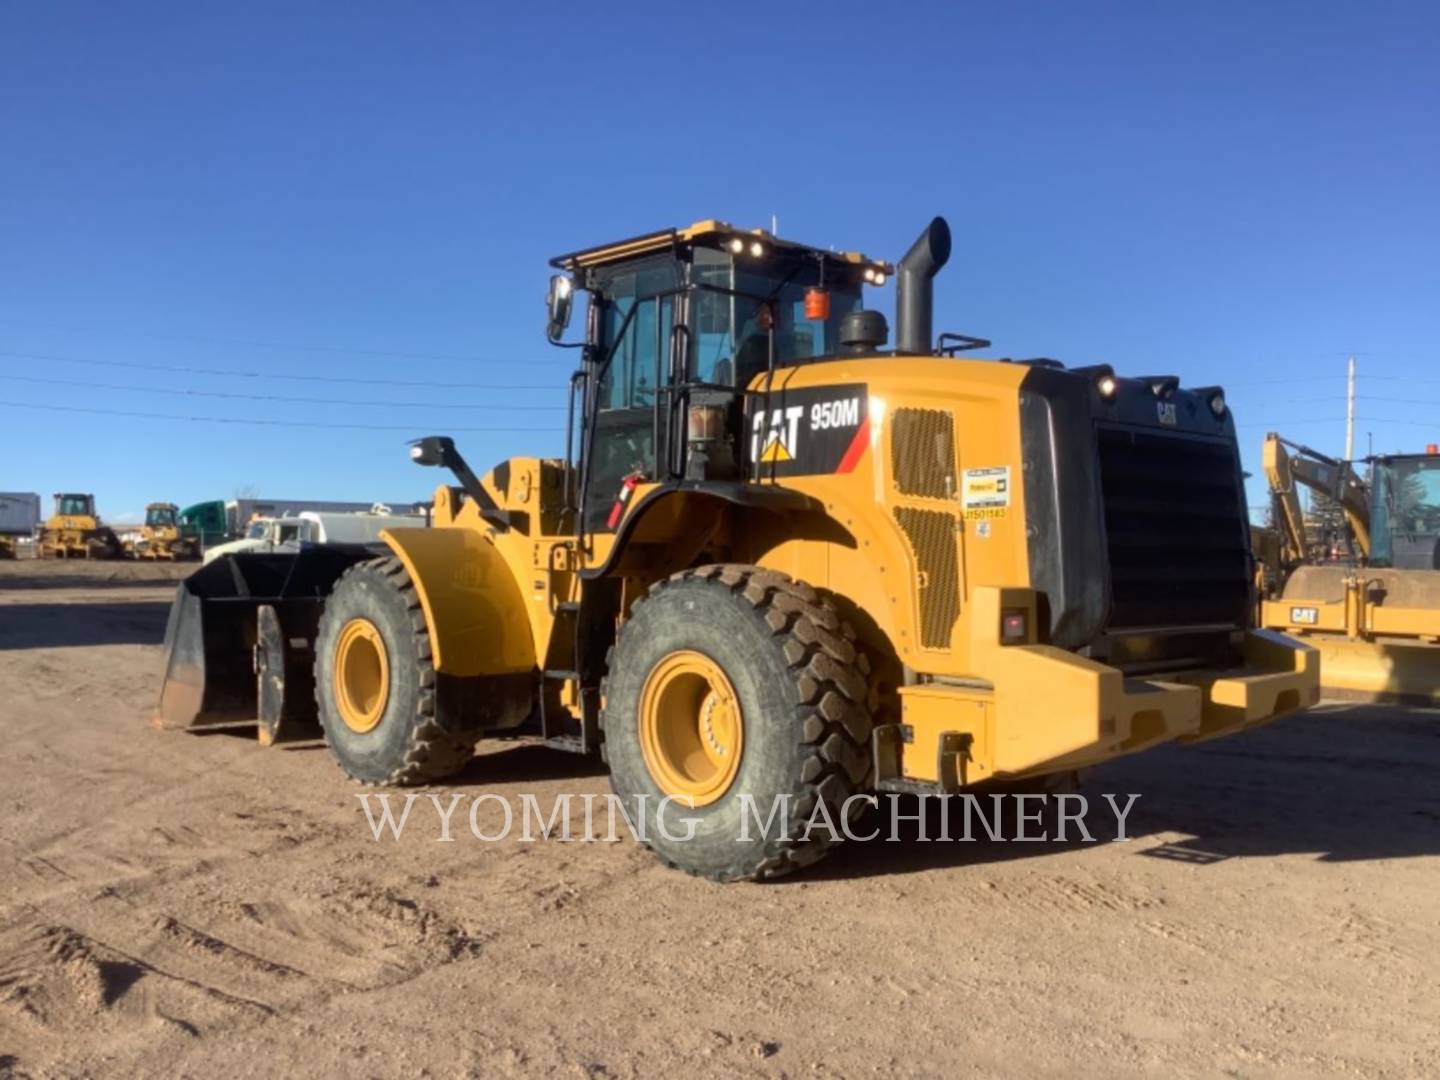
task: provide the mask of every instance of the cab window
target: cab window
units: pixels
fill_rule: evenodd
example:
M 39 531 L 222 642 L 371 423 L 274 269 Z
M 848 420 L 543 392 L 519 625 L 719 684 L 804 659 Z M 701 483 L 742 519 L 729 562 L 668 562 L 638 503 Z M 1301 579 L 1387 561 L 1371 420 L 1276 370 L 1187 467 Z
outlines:
M 612 357 L 598 385 L 597 406 L 602 409 L 648 408 L 654 404 L 657 381 L 664 382 L 675 297 L 657 295 L 675 288 L 675 269 L 672 261 L 667 259 L 661 263 L 637 268 L 614 276 L 604 285 L 606 302 L 602 322 L 602 346 Z
M 839 320 L 861 306 L 860 288 L 832 283 L 826 286 L 830 295 L 830 317 L 816 321 L 805 316 L 805 293 L 819 281 L 818 266 L 780 262 L 762 262 L 742 267 L 728 252 L 705 249 L 695 251 L 692 276 L 697 287 L 692 302 L 690 379 L 720 385 L 746 386 L 769 365 L 770 337 L 773 328 L 776 366 L 839 353 Z

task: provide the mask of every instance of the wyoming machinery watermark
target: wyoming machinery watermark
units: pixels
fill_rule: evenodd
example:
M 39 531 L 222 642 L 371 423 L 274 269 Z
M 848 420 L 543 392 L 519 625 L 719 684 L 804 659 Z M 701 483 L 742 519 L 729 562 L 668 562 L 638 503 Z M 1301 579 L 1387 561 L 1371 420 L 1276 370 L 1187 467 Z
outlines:
M 1127 842 L 1126 822 L 1140 795 L 1101 795 L 1107 811 L 1091 816 L 1091 801 L 1080 793 L 966 793 L 909 797 L 891 793 L 853 795 L 834 809 L 820 800 L 805 815 L 797 812 L 794 796 L 781 795 L 765 806 L 749 794 L 739 794 L 740 814 L 734 837 L 740 844 L 775 837 L 811 840 L 958 842 L 1098 842 L 1090 826 L 1105 821 L 1104 839 Z M 435 842 L 452 843 L 464 838 L 487 842 L 516 841 L 615 842 L 626 836 L 645 843 L 655 836 L 674 843 L 692 840 L 700 823 L 685 799 L 673 797 L 562 794 L 550 800 L 548 811 L 535 794 L 523 794 L 515 801 L 495 793 L 468 795 L 357 793 L 374 841 L 399 840 L 407 832 L 419 832 Z

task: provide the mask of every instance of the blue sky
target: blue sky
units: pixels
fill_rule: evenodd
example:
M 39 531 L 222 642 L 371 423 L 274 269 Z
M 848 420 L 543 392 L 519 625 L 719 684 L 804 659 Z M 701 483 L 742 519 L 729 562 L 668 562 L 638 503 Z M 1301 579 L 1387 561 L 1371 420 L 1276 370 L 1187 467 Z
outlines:
M 132 516 L 150 499 L 187 503 L 252 489 L 270 497 L 392 498 L 426 494 L 441 477 L 407 462 L 406 438 L 449 429 L 478 468 L 511 454 L 560 451 L 565 380 L 573 355 L 546 347 L 541 333 L 547 256 L 703 217 L 769 225 L 798 240 L 896 258 L 932 213 L 950 218 L 957 252 L 937 284 L 937 326 L 994 338 L 996 355 L 1040 355 L 1228 386 L 1251 468 L 1267 426 L 1333 453 L 1342 449 L 1345 355 L 1360 360 L 1359 450 L 1417 448 L 1440 437 L 1440 9 L 1436 5 L 1292 3 L 669 5 L 78 2 L 0 6 L 0 403 L 0 490 L 94 490 L 109 517 Z M 254 427 L 68 410 L 362 425 L 356 428 Z M 375 404 L 297 403 L 276 396 Z

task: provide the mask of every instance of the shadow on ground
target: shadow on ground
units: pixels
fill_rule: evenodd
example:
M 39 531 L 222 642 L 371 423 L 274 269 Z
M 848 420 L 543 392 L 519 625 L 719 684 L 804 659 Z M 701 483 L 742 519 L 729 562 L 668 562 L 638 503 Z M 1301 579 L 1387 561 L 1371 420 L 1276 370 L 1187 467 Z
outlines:
M 457 775 L 445 781 L 446 786 L 465 787 L 489 787 L 516 783 L 549 781 L 576 778 L 607 776 L 609 771 L 597 755 L 587 756 L 554 749 L 534 742 L 515 742 L 481 741 L 477 756 Z
M 607 770 L 598 757 L 572 754 L 541 745 L 532 740 L 482 739 L 477 747 L 477 754 L 460 772 L 438 783 L 445 788 L 483 788 L 492 789 L 506 785 L 607 776 Z M 257 724 L 238 721 L 234 723 L 188 729 L 189 734 L 202 737 L 228 737 L 253 742 L 257 740 Z M 317 726 L 312 730 L 307 728 L 307 737 L 275 744 L 270 749 L 276 752 L 329 751 Z
M 1245 734 L 1193 747 L 1168 747 L 1113 762 L 1089 772 L 1079 790 L 1090 802 L 1085 822 L 1096 843 L 1086 843 L 1072 824 L 1067 842 L 1017 842 L 1014 813 L 1008 814 L 998 840 L 991 840 L 972 809 L 971 841 L 941 841 L 937 806 L 932 803 L 923 841 L 918 824 L 901 822 L 899 840 L 844 844 L 817 868 L 792 880 L 902 874 L 947 867 L 1043 858 L 1078 848 L 1096 848 L 1116 836 L 1116 816 L 1102 796 L 1109 793 L 1123 810 L 1129 793 L 1139 795 L 1125 823 L 1131 854 L 1205 867 L 1233 858 L 1311 853 L 1323 862 L 1440 855 L 1440 789 L 1434 781 L 1440 765 L 1440 711 L 1357 706 L 1326 708 Z M 858 835 L 880 826 L 882 838 L 891 829 L 887 815 L 871 814 L 853 829 Z M 950 836 L 964 835 L 962 806 L 951 806 Z M 916 799 L 900 801 L 901 812 L 915 814 Z M 987 798 L 981 797 L 981 808 L 993 819 Z M 1026 831 L 1033 836 L 1044 827 L 1032 824 Z
M 169 601 L 117 602 L 99 603 L 25 603 L 0 605 L 0 651 L 126 644 L 162 644 L 170 605 Z
M 161 576 L 147 577 L 118 577 L 99 572 L 85 574 L 34 576 L 6 575 L 0 577 L 0 593 L 57 590 L 83 590 L 87 589 L 112 590 L 172 588 L 179 584 L 179 578 Z

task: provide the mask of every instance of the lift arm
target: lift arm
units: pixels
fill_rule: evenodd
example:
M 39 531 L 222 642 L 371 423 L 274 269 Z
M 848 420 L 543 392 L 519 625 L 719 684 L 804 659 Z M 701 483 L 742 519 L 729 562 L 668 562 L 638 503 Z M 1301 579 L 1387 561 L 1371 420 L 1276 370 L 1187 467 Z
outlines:
M 1369 498 L 1368 486 L 1358 475 L 1350 462 L 1335 459 L 1303 445 L 1291 442 L 1272 432 L 1267 434 L 1263 450 L 1263 467 L 1278 509 L 1286 564 L 1301 564 L 1307 559 L 1304 522 L 1296 485 L 1301 484 L 1331 499 L 1339 505 L 1361 556 L 1368 558 L 1371 550 Z

